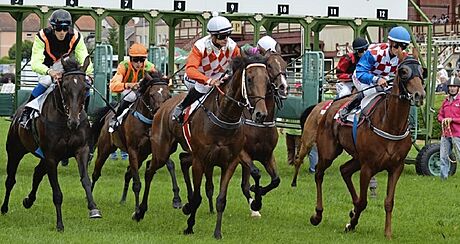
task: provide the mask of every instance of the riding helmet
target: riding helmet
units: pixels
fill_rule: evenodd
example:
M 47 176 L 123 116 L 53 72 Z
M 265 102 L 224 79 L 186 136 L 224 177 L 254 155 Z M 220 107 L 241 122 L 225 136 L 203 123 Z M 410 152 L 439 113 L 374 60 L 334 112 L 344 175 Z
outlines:
M 366 49 L 369 45 L 368 41 L 364 38 L 360 37 L 358 37 L 353 41 L 352 46 L 354 51 L 363 50 L 361 49 Z
M 231 34 L 232 30 L 232 26 L 230 22 L 226 17 L 220 16 L 216 16 L 212 18 L 211 18 L 208 23 L 207 26 L 207 30 L 210 34 L 214 35 L 221 34 Z
M 410 34 L 409 33 L 405 28 L 401 26 L 398 26 L 391 29 L 388 35 L 388 39 L 395 42 L 410 44 L 411 40 Z
M 456 86 L 460 87 L 460 79 L 457 77 L 451 77 L 451 79 L 449 81 L 447 85 L 450 86 Z
M 55 26 L 70 26 L 72 23 L 72 19 L 71 14 L 67 11 L 63 9 L 58 9 L 53 12 L 49 20 L 50 25 Z
M 129 49 L 128 55 L 131 57 L 147 57 L 148 53 L 148 51 L 143 45 L 138 43 L 134 43 Z

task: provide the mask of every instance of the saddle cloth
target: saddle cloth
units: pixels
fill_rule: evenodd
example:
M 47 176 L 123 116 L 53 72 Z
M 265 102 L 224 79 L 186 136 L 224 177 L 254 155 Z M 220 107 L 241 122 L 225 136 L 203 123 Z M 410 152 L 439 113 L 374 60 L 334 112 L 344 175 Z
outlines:
M 54 90 L 55 86 L 55 84 L 52 84 L 45 92 L 31 101 L 24 106 L 32 108 L 35 111 L 32 113 L 30 118 L 34 118 L 38 117 L 41 113 L 43 106 L 44 103 L 48 95 Z
M 374 109 L 375 105 L 378 103 L 385 93 L 386 92 L 378 92 L 365 97 L 361 100 L 360 106 L 355 108 L 348 114 L 347 115 L 345 119 L 341 119 L 339 115 L 341 110 L 345 108 L 351 101 L 348 102 L 341 106 L 341 107 L 337 112 L 334 117 L 339 124 L 352 126 L 354 122 L 355 118 L 356 115 L 359 120 L 360 120 L 358 124 L 361 124 L 362 122 L 363 117 L 360 116 L 363 111 L 367 114 Z

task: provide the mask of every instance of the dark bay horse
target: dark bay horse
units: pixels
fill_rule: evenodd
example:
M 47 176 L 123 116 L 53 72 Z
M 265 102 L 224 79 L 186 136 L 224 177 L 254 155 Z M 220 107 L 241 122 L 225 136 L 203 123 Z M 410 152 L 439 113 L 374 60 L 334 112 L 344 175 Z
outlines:
M 150 186 L 154 173 L 165 164 L 171 154 L 176 151 L 178 143 L 192 155 L 193 193 L 189 198 L 189 202 L 183 206 L 183 214 L 190 215 L 187 228 L 184 230 L 184 234 L 193 234 L 196 212 L 201 202 L 201 183 L 204 172 L 215 166 L 221 166 L 221 175 L 220 192 L 216 203 L 217 219 L 214 233 L 214 237 L 218 239 L 222 238 L 221 229 L 223 212 L 225 208 L 228 184 L 239 161 L 239 154 L 243 147 L 245 139 L 241 119 L 243 111 L 248 106 L 252 112 L 252 119 L 258 123 L 262 123 L 267 115 L 267 111 L 264 100 L 270 85 L 264 58 L 260 56 L 254 57 L 238 57 L 232 60 L 233 75 L 229 81 L 219 87 L 212 90 L 202 105 L 192 116 L 189 126 L 192 135 L 189 148 L 182 131 L 182 127 L 176 122 L 171 120 L 171 112 L 184 96 L 175 96 L 164 103 L 154 117 L 151 140 L 152 146 L 152 160 L 144 178 L 146 183 L 143 199 L 137 212 L 132 217 L 139 222 L 147 211 Z
M 125 182 L 121 202 L 125 202 L 130 180 L 133 177 L 133 183 L 132 187 L 135 197 L 135 207 L 138 208 L 139 204 L 139 193 L 141 188 L 141 184 L 138 170 L 144 161 L 151 153 L 150 139 L 149 139 L 153 116 L 163 102 L 171 97 L 168 83 L 162 81 L 158 73 L 147 73 L 145 77 L 140 83 L 140 87 L 138 91 L 131 92 L 138 92 L 139 96 L 130 109 L 126 118 L 114 133 L 108 133 L 108 126 L 114 114 L 111 110 L 106 114 L 102 113 L 104 117 L 96 118 L 92 128 L 97 128 L 95 133 L 99 134 L 97 144 L 98 152 L 92 177 L 92 190 L 101 175 L 101 171 L 110 153 L 114 152 L 118 147 L 129 154 L 129 166 L 125 175 Z M 172 176 L 174 197 L 173 200 L 173 207 L 177 208 L 181 208 L 181 200 L 179 194 L 179 190 L 174 172 L 174 162 L 168 161 L 167 166 Z
M 403 61 L 399 64 L 391 92 L 384 95 L 380 101 L 375 105 L 375 109 L 360 116 L 364 116 L 364 123 L 358 127 L 356 134 L 356 145 L 352 137 L 352 128 L 348 126 L 340 126 L 334 117 L 338 110 L 347 100 L 341 100 L 333 103 L 320 120 L 316 139 L 319 156 L 319 160 L 316 169 L 315 178 L 317 193 L 316 213 L 309 219 L 313 225 L 317 225 L 321 222 L 323 209 L 322 192 L 322 184 L 325 170 L 330 166 L 335 158 L 344 150 L 353 157 L 340 167 L 341 174 L 351 195 L 354 208 L 350 213 L 351 220 L 346 226 L 345 231 L 354 230 L 361 214 L 367 205 L 367 190 L 371 177 L 377 173 L 384 170 L 388 171 L 387 195 L 384 203 L 386 215 L 385 226 L 385 236 L 390 240 L 392 235 L 391 222 L 396 184 L 404 167 L 404 160 L 412 145 L 409 133 L 408 117 L 411 104 L 422 106 L 425 95 L 423 80 L 423 74 L 420 63 L 414 58 L 410 56 L 405 59 L 401 57 Z M 358 196 L 352 181 L 352 175 L 360 169 L 360 195 Z
M 43 105 L 40 116 L 34 119 L 30 131 L 19 126 L 19 120 L 23 107 L 17 111 L 10 126 L 6 146 L 8 156 L 7 167 L 6 191 L 4 200 L 1 210 L 2 214 L 7 213 L 10 194 L 15 182 L 16 171 L 23 156 L 29 152 L 42 159 L 34 170 L 32 189 L 28 196 L 23 201 L 24 208 L 30 208 L 36 199 L 36 192 L 43 177 L 47 173 L 53 193 L 53 202 L 56 208 L 57 222 L 56 227 L 59 232 L 64 230 L 61 208 L 63 196 L 58 182 L 57 165 L 63 159 L 75 156 L 78 166 L 81 183 L 85 191 L 91 218 L 101 217 L 101 213 L 97 208 L 92 196 L 91 185 L 87 170 L 90 148 L 89 143 L 91 139 L 90 125 L 86 113 L 83 108 L 87 89 L 86 76 L 85 71 L 89 63 L 89 56 L 82 67 L 74 59 L 69 57 L 63 57 L 61 61 L 64 68 L 62 80 L 57 82 L 55 89 L 48 95 Z

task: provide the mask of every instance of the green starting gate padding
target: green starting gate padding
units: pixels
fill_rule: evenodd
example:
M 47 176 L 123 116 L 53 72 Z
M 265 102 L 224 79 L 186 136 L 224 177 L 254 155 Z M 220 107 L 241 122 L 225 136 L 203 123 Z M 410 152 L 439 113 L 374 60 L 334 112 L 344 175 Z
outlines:
M 321 89 L 324 78 L 324 55 L 322 52 L 314 51 L 306 51 L 302 60 L 302 91 L 301 95 L 288 95 L 288 98 L 284 101 L 284 105 L 282 109 L 277 111 L 277 117 L 287 119 L 299 119 L 301 115 L 306 108 L 319 102 L 320 102 L 322 96 Z
M 100 95 L 95 91 L 91 91 L 91 96 L 89 108 L 89 114 L 93 114 L 96 109 L 102 107 L 106 106 L 106 104 L 101 96 L 102 96 L 110 102 L 111 98 L 108 94 L 108 81 L 112 78 L 113 62 L 113 51 L 112 46 L 106 44 L 102 44 L 95 47 L 94 66 L 94 87 L 99 91 Z
M 13 107 L 14 99 L 14 94 L 10 94 L 4 93 L 6 94 L 0 94 L 0 116 L 9 116 L 13 114 L 14 110 L 14 105 Z
M 168 52 L 167 48 L 163 47 L 153 47 L 153 46 L 149 48 L 148 60 L 154 64 L 157 70 L 161 71 L 163 74 L 167 74 L 168 56 Z

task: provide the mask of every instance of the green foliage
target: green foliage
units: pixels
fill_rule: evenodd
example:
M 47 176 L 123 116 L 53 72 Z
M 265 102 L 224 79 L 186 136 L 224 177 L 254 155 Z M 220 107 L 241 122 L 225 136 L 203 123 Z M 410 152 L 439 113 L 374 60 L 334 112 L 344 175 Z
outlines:
M 3 56 L 5 57 L 0 58 L 0 64 L 12 64 L 16 61 L 13 59 L 11 59 L 7 56 Z
M 46 175 L 40 186 L 34 206 L 30 209 L 25 209 L 21 202 L 30 190 L 34 168 L 39 160 L 29 154 L 22 161 L 17 171 L 15 188 L 12 190 L 8 213 L 0 217 L 0 237 L 3 243 L 185 243 L 216 243 L 212 236 L 216 220 L 216 214 L 210 214 L 204 188 L 204 176 L 201 192 L 203 199 L 196 216 L 195 234 L 188 236 L 181 234 L 186 226 L 187 217 L 179 210 L 173 209 L 171 205 L 172 196 L 170 175 L 164 166 L 154 176 L 151 187 L 148 209 L 144 219 L 138 224 L 131 219 L 134 207 L 134 197 L 130 186 L 126 205 L 119 204 L 127 161 L 116 161 L 108 160 L 104 166 L 102 174 L 94 189 L 94 198 L 103 215 L 102 219 L 93 220 L 88 218 L 87 204 L 75 160 L 71 160 L 68 167 L 58 167 L 60 185 L 63 193 L 62 211 L 65 230 L 62 234 L 55 231 L 55 210 L 52 200 L 52 194 Z M 353 207 L 350 195 L 340 175 L 339 168 L 349 157 L 342 155 L 325 173 L 323 187 L 323 200 L 324 205 L 323 222 L 317 227 L 312 226 L 309 221 L 310 215 L 314 213 L 316 194 L 314 176 L 306 173 L 308 159 L 301 169 L 297 188 L 292 188 L 290 184 L 294 168 L 287 166 L 284 136 L 281 135 L 275 152 L 281 183 L 279 187 L 266 195 L 263 200 L 262 217 L 257 219 L 251 219 L 248 205 L 241 192 L 241 167 L 237 168 L 229 185 L 226 208 L 223 217 L 223 243 L 342 243 L 389 243 L 384 237 L 385 212 L 384 205 L 387 180 L 386 170 L 378 174 L 377 199 L 370 199 L 355 231 L 350 233 L 344 233 L 343 229 L 349 220 L 348 213 Z M 457 218 L 460 211 L 458 192 L 460 181 L 458 173 L 442 183 L 438 178 L 416 176 L 414 165 L 407 165 L 397 185 L 392 219 L 393 243 L 460 243 L 460 223 Z M 170 157 L 174 160 L 182 201 L 186 202 L 186 190 L 179 164 L 177 153 Z M 4 182 L 6 178 L 6 155 L 5 150 L 0 156 L 0 198 L 5 195 Z M 7 131 L 10 122 L 0 118 L 0 144 L 5 145 Z M 214 179 L 215 189 L 213 199 L 215 203 L 219 188 L 220 168 L 214 168 Z M 262 173 L 261 184 L 266 185 L 270 182 L 270 178 L 260 164 L 256 163 Z M 144 177 L 146 160 L 140 170 L 142 185 L 141 200 L 145 186 Z M 359 171 L 352 177 L 355 183 L 359 181 Z M 89 167 L 90 177 L 94 167 L 94 160 Z
M 113 48 L 113 53 L 114 55 L 118 55 L 118 29 L 115 27 L 109 29 L 108 37 L 108 41 L 109 43 Z
M 22 44 L 22 58 L 24 59 L 28 59 L 31 57 L 32 51 L 33 42 L 28 40 L 24 40 Z M 9 58 L 14 60 L 16 57 L 16 42 L 9 50 L 8 52 Z

